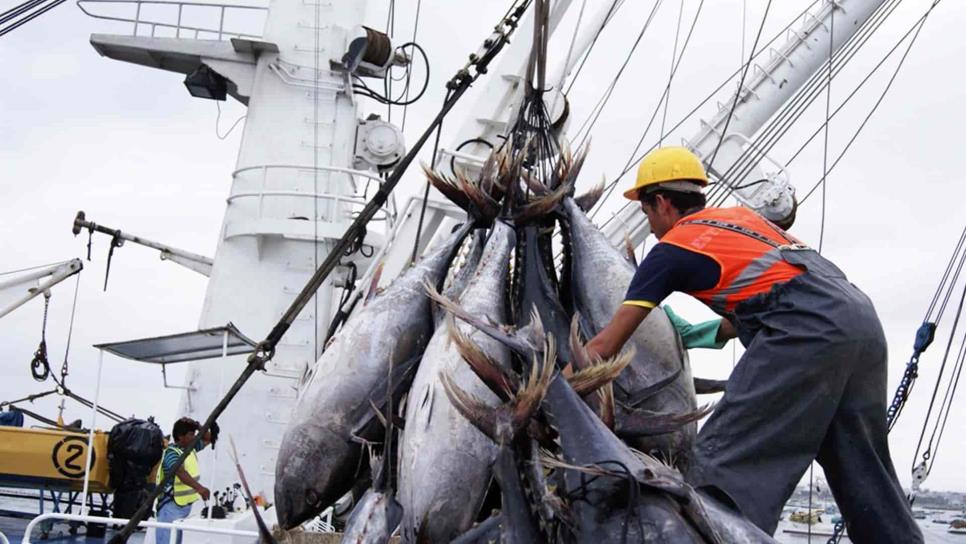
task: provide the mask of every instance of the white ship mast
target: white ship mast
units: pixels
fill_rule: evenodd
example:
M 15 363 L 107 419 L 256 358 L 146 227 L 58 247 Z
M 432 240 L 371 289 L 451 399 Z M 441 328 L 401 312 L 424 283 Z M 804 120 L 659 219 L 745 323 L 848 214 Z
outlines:
M 352 30 L 363 21 L 367 2 L 347 0 L 330 2 L 273 2 L 267 14 L 262 38 L 235 37 L 228 41 L 225 29 L 219 27 L 217 39 L 167 38 L 144 36 L 92 35 L 91 42 L 98 51 L 109 57 L 193 75 L 201 93 L 215 91 L 221 82 L 229 93 L 249 108 L 200 320 L 201 329 L 233 323 L 247 336 L 263 338 L 330 250 L 330 240 L 341 237 L 350 221 L 353 206 L 363 202 L 361 192 L 368 178 L 379 181 L 375 173 L 353 169 L 358 117 L 348 75 L 330 70 L 330 59 L 341 59 Z M 318 356 L 345 272 L 334 274 L 318 292 L 316 301 L 302 312 L 279 345 L 266 373 L 251 381 L 218 421 L 223 431 L 235 439 L 253 491 L 271 497 L 278 444 L 295 401 L 297 380 Z M 179 413 L 203 421 L 245 364 L 243 355 L 227 359 L 190 363 Z M 238 479 L 229 456 L 206 454 L 203 479 L 224 486 Z M 359 251 L 346 259 L 364 270 L 369 262 Z M 365 243 L 378 249 L 385 237 L 371 231 Z M 227 7 L 219 6 L 223 24 Z M 191 31 L 178 29 L 178 35 L 191 35 Z

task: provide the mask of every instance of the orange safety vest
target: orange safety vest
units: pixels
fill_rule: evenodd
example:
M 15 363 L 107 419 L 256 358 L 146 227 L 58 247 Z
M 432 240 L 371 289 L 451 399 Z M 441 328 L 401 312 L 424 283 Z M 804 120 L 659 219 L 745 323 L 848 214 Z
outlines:
M 743 207 L 727 208 L 708 208 L 683 217 L 661 238 L 661 242 L 671 244 L 706 256 L 719 263 L 721 273 L 718 283 L 712 288 L 688 293 L 703 302 L 717 313 L 732 313 L 737 304 L 756 295 L 768 292 L 773 286 L 784 283 L 801 274 L 804 270 L 785 261 L 782 256 L 782 250 L 808 248 L 776 226 L 753 211 Z

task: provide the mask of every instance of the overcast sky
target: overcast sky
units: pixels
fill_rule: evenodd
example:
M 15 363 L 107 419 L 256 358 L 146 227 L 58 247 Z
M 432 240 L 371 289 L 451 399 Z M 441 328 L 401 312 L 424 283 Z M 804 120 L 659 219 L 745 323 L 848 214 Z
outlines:
M 179 75 L 100 58 L 88 43 L 89 33 L 123 31 L 66 4 L 0 39 L 0 261 L 1 272 L 84 256 L 86 235 L 75 238 L 69 232 L 74 213 L 82 208 L 91 220 L 201 254 L 213 255 L 242 129 L 222 140 L 215 136 L 216 104 L 188 96 Z M 936 8 L 882 106 L 828 180 L 823 249 L 875 302 L 890 340 L 890 398 L 911 350 L 912 339 L 966 217 L 962 212 L 966 155 L 961 148 L 961 130 L 966 124 L 964 80 L 958 69 L 966 53 L 961 24 L 966 18 L 966 3 L 946 0 Z M 97 236 L 81 279 L 70 357 L 70 386 L 81 395 L 93 397 L 97 356 L 92 344 L 196 329 L 207 279 L 158 258 L 156 252 L 129 243 L 115 252 L 108 291 L 101 291 L 109 239 Z M 591 153 L 580 183 L 584 188 L 619 174 L 667 82 L 680 2 L 664 1 L 594 128 Z M 510 2 L 423 2 L 418 38 L 432 61 L 431 88 L 407 114 L 406 141 L 414 141 L 441 103 L 443 84 L 477 47 Z M 667 124 L 675 123 L 740 64 L 743 0 L 706 2 L 672 87 Z M 597 45 L 571 91 L 572 129 L 579 127 L 618 70 L 653 3 L 628 1 Z M 154 415 L 167 430 L 175 415 L 178 392 L 161 389 L 160 371 L 108 356 L 101 394 L 104 405 L 123 414 Z M 43 301 L 38 299 L 0 321 L 0 399 L 11 399 L 50 388 L 31 379 L 28 364 L 39 341 Z M 948 333 L 948 320 L 935 345 L 923 358 L 918 387 L 890 441 L 900 478 L 908 486 L 912 457 Z M 834 108 L 926 9 L 932 0 L 906 0 L 831 87 Z M 961 397 L 956 403 L 928 489 L 966 489 Z M 895 65 L 896 55 L 830 126 L 829 156 L 835 158 L 878 97 Z M 63 359 L 74 287 L 73 278 L 54 289 L 47 332 L 51 363 L 58 368 Z M 789 167 L 793 181 L 802 195 L 822 176 L 822 141 L 820 137 Z M 824 118 L 824 95 L 775 149 L 772 157 L 784 163 Z M 719 352 L 692 352 L 696 375 L 725 378 L 732 367 L 732 348 Z M 823 209 L 818 193 L 803 206 L 793 233 L 817 246 Z M 808 2 L 773 2 L 762 36 L 769 39 Z M 551 63 L 563 59 L 581 1 L 576 2 L 550 49 Z M 402 42 L 410 40 L 416 0 L 399 0 L 396 26 Z M 678 313 L 694 321 L 712 317 L 700 304 L 677 294 L 670 301 Z M 749 49 L 760 22 L 765 2 L 747 0 L 745 49 Z M 481 92 L 479 83 L 445 123 L 444 143 Z M 222 103 L 221 133 L 245 112 L 242 104 Z M 385 28 L 387 1 L 370 1 L 369 25 Z M 693 117 L 669 138 L 673 144 L 697 132 L 699 119 Z M 423 186 L 414 169 L 399 190 L 402 199 Z M 684 1 L 682 40 L 699 2 Z M 65 419 L 88 417 L 81 407 L 68 401 Z M 55 402 L 42 401 L 33 409 L 52 416 Z M 698 113 L 705 119 L 715 114 L 713 101 Z M 598 218 L 606 217 L 618 203 L 615 197 Z M 644 139 L 647 147 L 657 140 L 656 128 Z M 184 370 L 177 369 L 169 377 L 179 384 Z M 724 103 L 730 97 L 723 91 L 715 99 Z M 368 111 L 385 112 L 369 103 Z

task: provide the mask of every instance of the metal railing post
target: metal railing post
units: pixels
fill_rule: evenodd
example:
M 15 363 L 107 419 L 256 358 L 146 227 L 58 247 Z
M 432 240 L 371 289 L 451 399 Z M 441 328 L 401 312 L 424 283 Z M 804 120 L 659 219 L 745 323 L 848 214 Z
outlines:
M 136 4 L 136 13 L 135 17 L 133 35 L 137 37 L 137 32 L 138 26 L 140 19 L 141 3 L 139 0 Z
M 94 449 L 93 441 L 99 401 L 103 361 L 103 350 L 99 350 L 98 363 L 97 379 L 92 407 L 92 418 L 89 431 L 85 465 L 85 471 L 81 503 L 81 513 L 86 516 L 87 512 L 87 500 L 89 485 L 91 466 L 91 461 Z
M 222 5 L 220 11 L 220 18 L 218 35 L 220 40 L 222 40 L 223 29 L 225 13 L 226 6 Z
M 182 21 L 183 4 L 179 2 L 178 7 L 178 13 L 176 29 L 176 38 L 180 38 L 181 23 Z

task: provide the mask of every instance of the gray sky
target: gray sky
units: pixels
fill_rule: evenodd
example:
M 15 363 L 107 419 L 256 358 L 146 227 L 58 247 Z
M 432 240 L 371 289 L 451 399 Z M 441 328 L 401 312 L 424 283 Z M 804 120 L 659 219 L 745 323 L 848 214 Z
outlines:
M 241 132 L 240 128 L 223 141 L 215 136 L 216 105 L 187 95 L 180 76 L 100 58 L 88 43 L 89 34 L 118 28 L 84 16 L 75 6 L 67 4 L 0 39 L 0 188 L 0 272 L 83 256 L 87 236 L 73 237 L 69 231 L 75 212 L 83 208 L 91 220 L 198 253 L 213 255 Z M 965 3 L 945 1 L 935 10 L 886 99 L 845 158 L 828 178 L 824 250 L 875 301 L 890 341 L 890 397 L 911 350 L 911 341 L 963 224 L 962 203 L 966 187 L 959 178 L 966 165 L 957 135 L 965 123 L 963 79 L 955 68 L 966 54 Z M 205 277 L 158 259 L 156 252 L 130 244 L 116 250 L 108 292 L 101 292 L 108 240 L 99 236 L 82 275 L 71 352 L 70 386 L 81 395 L 93 397 L 97 357 L 91 344 L 195 329 L 205 288 Z M 664 2 L 593 130 L 593 143 L 581 183 L 586 187 L 620 172 L 666 84 L 680 3 Z M 406 139 L 413 142 L 440 104 L 443 84 L 476 48 L 509 3 L 503 1 L 423 2 L 418 38 L 433 62 L 430 91 L 407 114 Z M 706 3 L 672 88 L 667 121 L 676 122 L 740 64 L 742 0 L 718 0 Z M 623 60 L 653 3 L 629 1 L 597 46 L 571 92 L 574 130 L 582 123 Z M 105 406 L 125 414 L 155 415 L 166 429 L 173 419 L 178 393 L 162 390 L 158 370 L 107 357 L 101 397 Z M 4 348 L 0 399 L 10 399 L 49 388 L 30 379 L 28 365 L 39 340 L 43 301 L 37 299 L 0 322 L 0 343 Z M 918 387 L 890 440 L 901 481 L 908 485 L 913 451 L 938 368 L 944 334 L 923 358 Z M 834 108 L 931 3 L 927 0 L 906 0 L 831 88 Z M 939 459 L 926 488 L 966 489 L 962 438 L 966 424 L 954 416 L 949 421 Z M 830 127 L 829 156 L 835 158 L 880 93 L 895 64 L 896 55 Z M 48 345 L 54 367 L 63 359 L 74 284 L 72 279 L 54 289 L 48 328 Z M 824 119 L 823 95 L 772 154 L 783 163 Z M 822 146 L 820 137 L 791 167 L 791 178 L 803 195 L 822 174 Z M 732 367 L 731 347 L 721 352 L 691 352 L 696 375 L 725 378 Z M 801 208 L 794 233 L 814 245 L 818 244 L 822 206 L 818 192 Z M 806 2 L 774 2 L 762 38 L 772 37 Z M 710 311 L 678 294 L 669 301 L 678 313 L 695 321 L 711 318 Z M 415 0 L 398 0 L 397 33 L 410 40 Z M 549 48 L 552 59 L 563 58 L 580 3 L 576 1 L 568 22 Z M 766 2 L 747 1 L 746 48 L 750 48 Z M 444 142 L 477 97 L 479 89 L 472 90 L 444 126 Z M 244 107 L 232 101 L 222 104 L 222 133 L 244 112 Z M 370 25 L 384 28 L 387 1 L 370 2 Z M 423 182 L 413 171 L 399 191 L 402 197 L 413 193 Z M 673 144 L 697 131 L 696 117 L 669 138 Z M 698 4 L 684 1 L 682 38 Z M 66 420 L 88 416 L 78 405 L 68 403 Z M 53 415 L 54 402 L 38 402 L 34 409 Z M 644 145 L 655 143 L 658 131 L 652 128 Z M 698 113 L 706 119 L 714 114 L 713 104 Z M 606 217 L 617 202 L 616 197 L 599 217 Z M 183 369 L 170 375 L 179 384 Z

